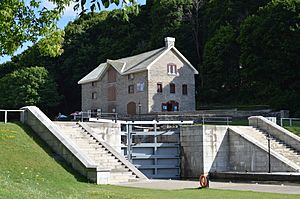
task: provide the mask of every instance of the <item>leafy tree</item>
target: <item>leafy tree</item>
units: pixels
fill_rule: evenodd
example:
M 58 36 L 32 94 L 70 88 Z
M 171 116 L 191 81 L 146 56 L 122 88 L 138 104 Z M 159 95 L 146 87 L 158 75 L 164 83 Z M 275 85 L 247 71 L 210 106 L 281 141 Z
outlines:
M 250 15 L 255 14 L 259 8 L 267 4 L 270 0 L 250 0 L 252 1 L 244 0 L 234 0 L 236 1 L 228 0 L 210 0 L 204 5 L 205 7 L 204 21 L 205 25 L 204 33 L 207 41 L 221 26 L 225 26 L 229 24 L 233 26 L 237 29 L 239 28 L 241 22 Z
M 241 46 L 241 57 L 243 90 L 246 96 L 252 96 L 251 99 L 261 103 L 269 103 L 275 107 L 280 108 L 288 108 L 292 110 L 300 110 L 299 102 L 300 98 L 300 70 L 299 66 L 300 62 L 299 54 L 300 50 L 300 29 L 299 25 L 300 21 L 300 0 L 274 0 L 258 11 L 257 15 L 250 16 L 242 23 L 241 28 L 240 40 Z
M 58 105 L 60 98 L 58 94 L 56 89 L 56 85 L 52 78 L 49 76 L 48 72 L 45 68 L 41 67 L 29 67 L 31 68 L 26 68 L 15 71 L 6 75 L 0 79 L 0 91 L 1 95 L 0 102 L 0 107 L 7 109 L 14 109 L 29 105 L 35 105 L 41 108 L 46 111 L 50 111 L 50 108 Z
M 205 79 L 205 89 L 202 94 L 206 101 L 215 102 L 224 102 L 224 99 L 233 100 L 237 95 L 239 88 L 239 83 L 240 79 L 239 74 L 239 64 L 238 60 L 239 56 L 239 48 L 238 44 L 236 40 L 237 36 L 237 32 L 232 26 L 228 25 L 226 26 L 221 26 L 219 30 L 215 34 L 206 44 L 204 50 L 203 62 Z
M 35 0 L 31 0 L 26 3 L 22 0 L 1 0 L 0 3 L 0 46 L 0 56 L 5 55 L 12 55 L 24 42 L 29 41 L 36 42 L 41 37 L 45 38 L 39 43 L 42 52 L 47 55 L 56 56 L 62 53 L 61 49 L 63 34 L 64 33 L 57 28 L 56 24 L 58 20 L 64 12 L 64 8 L 70 5 L 73 0 L 48 0 L 54 4 L 56 8 L 50 9 L 41 6 L 41 1 Z M 128 20 L 128 16 L 126 10 L 133 10 L 137 12 L 138 7 L 135 0 L 91 0 L 88 2 L 85 0 L 76 0 L 77 4 L 76 3 L 73 10 L 81 10 L 81 15 L 87 12 L 86 4 L 90 4 L 90 10 L 94 12 L 97 6 L 101 11 L 101 3 L 106 8 L 111 4 L 123 5 L 123 17 Z M 133 7 L 129 5 L 134 5 Z
M 161 46 L 161 42 L 165 36 L 174 36 L 178 35 L 176 34 L 182 24 L 186 21 L 185 17 L 188 7 L 191 3 L 191 0 L 155 0 L 151 9 L 152 30 L 151 37 L 151 42 L 154 48 Z

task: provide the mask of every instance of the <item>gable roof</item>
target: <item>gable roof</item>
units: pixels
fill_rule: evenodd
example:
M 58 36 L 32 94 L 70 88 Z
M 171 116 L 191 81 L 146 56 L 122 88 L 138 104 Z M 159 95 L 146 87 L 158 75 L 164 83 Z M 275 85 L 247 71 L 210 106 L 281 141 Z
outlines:
M 96 81 L 97 81 L 105 70 L 106 68 L 107 63 L 103 63 L 101 64 L 88 74 L 79 81 L 78 84 L 82 84 L 91 82 Z
M 105 73 L 107 67 L 110 66 L 114 67 L 121 75 L 125 75 L 137 72 L 146 71 L 144 70 L 149 70 L 151 66 L 155 63 L 168 52 L 172 50 L 181 58 L 182 58 L 185 63 L 190 67 L 191 67 L 194 72 L 194 74 L 198 74 L 198 72 L 186 58 L 173 46 L 171 47 L 164 47 L 143 53 L 136 55 L 116 60 L 110 60 L 108 59 L 106 63 L 104 63 L 100 64 L 97 68 L 92 71 L 79 81 L 78 84 L 83 84 L 91 82 L 96 81 Z

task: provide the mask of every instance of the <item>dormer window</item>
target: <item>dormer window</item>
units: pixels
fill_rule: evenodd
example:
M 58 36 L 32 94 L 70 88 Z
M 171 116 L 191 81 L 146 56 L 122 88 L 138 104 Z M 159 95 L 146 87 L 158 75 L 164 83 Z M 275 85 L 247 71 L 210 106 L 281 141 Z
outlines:
M 175 64 L 171 63 L 167 65 L 167 70 L 168 74 L 172 75 L 176 75 L 177 73 L 177 66 Z

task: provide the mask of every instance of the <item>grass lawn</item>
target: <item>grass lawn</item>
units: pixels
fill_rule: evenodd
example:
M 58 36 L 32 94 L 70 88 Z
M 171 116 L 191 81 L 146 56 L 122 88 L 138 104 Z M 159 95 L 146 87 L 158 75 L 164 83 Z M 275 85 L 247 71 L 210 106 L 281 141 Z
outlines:
M 285 126 L 283 127 L 290 131 L 299 136 L 300 136 L 300 127 L 295 126 L 289 127 L 290 126 Z
M 97 185 L 86 182 L 87 181 L 59 160 L 44 144 L 41 140 L 34 136 L 28 128 L 15 124 L 10 123 L 6 124 L 0 123 L 0 198 L 40 198 L 44 199 L 49 198 L 81 198 L 104 198 L 111 199 L 116 198 L 121 199 L 130 198 L 134 199 L 141 198 L 160 198 L 165 199 L 170 198 L 175 199 L 202 198 L 200 199 L 213 198 L 222 198 L 227 199 L 241 198 L 245 199 L 260 198 L 270 198 L 274 199 L 291 198 L 300 198 L 300 195 L 273 194 L 267 193 L 260 193 L 245 191 L 232 191 L 208 189 L 204 189 L 200 190 L 196 189 L 170 191 L 130 188 L 107 185 Z

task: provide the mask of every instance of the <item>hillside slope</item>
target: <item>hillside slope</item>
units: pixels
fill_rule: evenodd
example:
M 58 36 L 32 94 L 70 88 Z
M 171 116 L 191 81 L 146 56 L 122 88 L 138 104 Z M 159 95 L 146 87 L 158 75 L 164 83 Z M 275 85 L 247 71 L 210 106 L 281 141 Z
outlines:
M 196 189 L 192 190 L 179 190 L 175 191 L 155 190 L 139 189 L 105 185 L 99 185 L 91 184 L 87 182 L 75 172 L 66 165 L 46 147 L 43 142 L 36 137 L 28 128 L 20 125 L 11 123 L 7 124 L 0 123 L 0 198 L 15 198 L 41 198 L 45 199 L 50 198 L 104 198 L 116 198 L 120 199 L 127 198 L 178 198 L 219 198 L 240 198 L 242 195 L 244 199 L 251 198 L 295 198 L 295 195 L 289 195 L 262 193 L 236 191 L 216 190 L 210 189 L 200 190 Z

